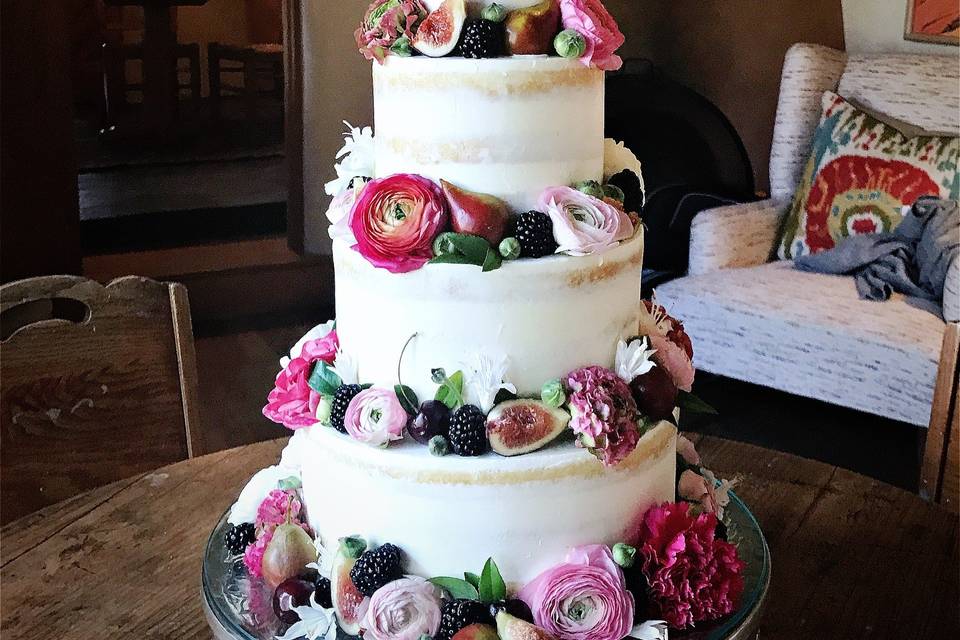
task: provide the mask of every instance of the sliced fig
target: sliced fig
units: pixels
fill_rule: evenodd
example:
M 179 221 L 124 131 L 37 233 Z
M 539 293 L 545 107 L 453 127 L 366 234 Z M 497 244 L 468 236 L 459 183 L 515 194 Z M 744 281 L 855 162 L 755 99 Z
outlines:
M 369 603 L 369 598 L 365 597 L 355 586 L 350 577 L 350 573 L 359 556 L 367 546 L 358 538 L 344 538 L 341 543 L 333 562 L 331 577 L 331 593 L 336 616 L 341 630 L 348 635 L 358 635 L 360 631 L 360 623 L 364 616 Z
M 417 51 L 429 57 L 441 57 L 450 54 L 458 43 L 463 25 L 466 19 L 466 9 L 465 0 L 445 0 L 440 6 L 428 15 L 420 25 L 414 37 L 412 44 Z
M 502 610 L 496 617 L 497 630 L 500 640 L 556 640 L 555 636 L 529 622 L 524 621 L 509 614 Z
M 528 399 L 518 399 L 505 402 L 497 406 L 487 415 L 487 433 L 492 450 L 503 456 L 512 456 L 531 452 L 541 448 L 557 438 L 566 427 L 571 417 L 565 410 L 552 407 L 538 400 Z

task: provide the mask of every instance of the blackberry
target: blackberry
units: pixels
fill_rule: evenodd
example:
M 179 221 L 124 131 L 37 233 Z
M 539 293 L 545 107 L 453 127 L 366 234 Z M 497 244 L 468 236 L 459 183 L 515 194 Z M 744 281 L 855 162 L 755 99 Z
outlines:
M 503 55 L 505 48 L 505 39 L 504 28 L 502 24 L 481 18 L 468 21 L 464 28 L 460 43 L 460 54 L 465 58 L 491 58 Z
M 332 601 L 331 582 L 328 578 L 318 577 L 315 583 L 316 587 L 315 592 L 315 598 L 317 602 L 321 607 L 330 609 L 333 605 Z
M 330 424 L 338 431 L 342 433 L 346 433 L 346 429 L 344 425 L 344 420 L 347 408 L 350 402 L 363 388 L 357 384 L 349 384 L 338 387 L 333 398 L 330 416 Z
M 519 215 L 515 222 L 516 229 L 514 235 L 520 244 L 520 257 L 537 258 L 554 253 L 558 246 L 554 238 L 552 221 L 548 215 L 538 211 L 532 210 Z
M 374 550 L 365 551 L 357 560 L 350 572 L 350 577 L 355 587 L 365 596 L 372 596 L 376 590 L 388 583 L 403 577 L 402 556 L 401 550 L 393 544 L 386 543 Z
M 255 527 L 253 523 L 242 523 L 238 525 L 232 525 L 227 531 L 224 539 L 225 545 L 230 552 L 234 554 L 240 554 L 244 552 L 247 546 L 255 541 L 256 537 Z
M 486 452 L 489 448 L 489 443 L 486 432 L 486 416 L 480 408 L 474 405 L 464 405 L 457 409 L 453 414 L 450 420 L 449 433 L 449 441 L 453 452 L 460 456 L 477 456 Z
M 491 624 L 492 620 L 489 609 L 489 605 L 473 600 L 458 599 L 445 602 L 442 608 L 441 621 L 438 631 L 433 640 L 451 640 L 454 635 L 463 628 L 471 624 L 479 623 L 486 624 Z
M 495 618 L 500 611 L 504 611 L 508 614 L 527 622 L 533 623 L 534 619 L 531 611 L 528 605 L 521 600 L 514 598 L 498 601 L 489 604 L 489 612 L 491 617 Z

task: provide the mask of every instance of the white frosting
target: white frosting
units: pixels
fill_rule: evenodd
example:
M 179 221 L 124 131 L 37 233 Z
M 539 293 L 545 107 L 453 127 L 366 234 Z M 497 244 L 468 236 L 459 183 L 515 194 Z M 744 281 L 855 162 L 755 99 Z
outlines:
M 423 576 L 462 576 L 463 571 L 478 571 L 489 556 L 494 558 L 508 583 L 518 587 L 561 560 L 569 547 L 593 543 L 613 544 L 623 540 L 650 505 L 675 499 L 675 428 L 665 421 L 644 435 L 636 451 L 615 469 L 604 468 L 591 454 L 565 441 L 533 453 L 506 459 L 491 453 L 477 458 L 434 457 L 410 439 L 385 450 L 368 447 L 328 428 L 313 426 L 303 445 L 311 462 L 302 470 L 305 501 L 311 526 L 329 548 L 342 536 L 360 534 L 380 544 L 389 541 L 403 548 L 408 558 L 407 572 Z
M 500 269 L 486 273 L 471 265 L 427 265 L 416 271 L 398 274 L 374 267 L 339 239 L 334 245 L 337 330 L 342 350 L 356 360 L 360 380 L 389 388 L 397 383 L 399 359 L 405 343 L 415 334 L 404 354 L 400 371 L 401 381 L 413 388 L 421 399 L 432 398 L 437 386 L 431 380 L 431 368 L 443 367 L 449 373 L 470 365 L 480 353 L 497 363 L 504 357 L 509 363 L 505 380 L 514 384 L 520 394 L 538 395 L 543 383 L 584 365 L 613 366 L 618 339 L 637 334 L 643 240 L 642 227 L 636 237 L 599 255 L 579 257 L 560 256 L 505 262 Z
M 445 179 L 467 189 L 500 196 L 517 212 L 532 209 L 543 188 L 602 178 L 604 150 L 603 72 L 583 66 L 576 60 L 542 56 L 519 56 L 486 60 L 388 56 L 384 65 L 373 63 L 375 117 L 376 175 L 380 177 L 401 172 L 417 173 L 437 180 Z

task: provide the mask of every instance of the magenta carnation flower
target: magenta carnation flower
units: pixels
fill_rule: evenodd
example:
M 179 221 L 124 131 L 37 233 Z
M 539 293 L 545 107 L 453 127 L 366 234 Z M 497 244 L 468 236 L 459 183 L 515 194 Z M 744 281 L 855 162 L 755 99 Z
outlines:
M 408 415 L 398 399 L 395 391 L 379 388 L 368 388 L 358 393 L 350 402 L 345 413 L 344 424 L 348 434 L 356 440 L 375 446 L 386 446 L 389 442 L 401 439 Z
M 579 256 L 599 253 L 632 236 L 634 232 L 634 226 L 628 215 L 618 208 L 606 202 L 569 187 L 548 187 L 539 195 L 538 208 L 549 215 L 553 224 L 554 238 L 558 244 L 557 251 Z
M 336 331 L 334 330 L 321 338 L 309 341 L 304 344 L 299 355 L 292 358 L 276 377 L 275 387 L 268 395 L 267 404 L 263 409 L 263 415 L 272 421 L 293 430 L 317 424 L 316 411 L 321 395 L 309 387 L 308 382 L 314 363 L 320 360 L 330 364 L 334 362 L 339 344 Z
M 395 174 L 366 183 L 350 214 L 350 226 L 356 239 L 355 249 L 373 265 L 397 273 L 416 270 L 432 258 L 432 244 L 435 237 L 445 228 L 448 218 L 446 201 L 439 186 L 427 178 L 412 174 Z
M 273 489 L 258 507 L 255 525 L 258 530 L 275 527 L 286 522 L 297 520 L 300 514 L 302 504 L 295 490 Z
M 561 16 L 563 29 L 574 29 L 582 35 L 586 44 L 585 53 L 579 58 L 586 67 L 592 65 L 603 70 L 618 70 L 622 65 L 622 59 L 614 52 L 625 43 L 625 38 L 614 19 L 604 6 L 602 0 L 560 0 Z
M 368 59 L 374 59 L 382 63 L 390 48 L 401 36 L 412 40 L 420 22 L 429 14 L 420 0 L 375 0 L 368 8 L 360 25 L 355 32 L 355 38 L 360 52 Z
M 243 560 L 249 574 L 254 577 L 262 577 L 262 562 L 265 551 L 272 538 L 275 527 L 272 527 L 267 530 L 261 532 L 253 544 L 248 545 L 244 553 Z
M 565 384 L 570 391 L 568 399 L 572 417 L 569 425 L 578 436 L 578 445 L 587 448 L 607 466 L 616 465 L 628 456 L 635 448 L 639 440 L 638 426 L 636 421 L 637 407 L 628 385 L 612 371 L 597 365 L 574 370 L 565 377 Z
M 632 594 L 627 590 L 623 572 L 616 564 L 609 548 L 603 545 L 587 545 L 571 549 L 563 563 L 546 570 L 522 588 L 517 596 L 531 608 L 535 624 L 561 640 L 621 640 L 630 633 L 633 625 L 635 604 Z
M 362 625 L 363 631 L 363 638 L 375 640 L 419 640 L 423 635 L 436 636 L 441 620 L 441 592 L 437 587 L 422 577 L 408 576 L 389 583 L 377 590 L 370 599 Z
M 742 572 L 745 564 L 738 556 L 736 546 L 715 536 L 717 517 L 707 512 L 694 516 L 686 503 L 666 503 L 651 508 L 645 513 L 640 533 L 641 544 L 638 553 L 643 572 L 649 584 L 648 594 L 654 615 L 667 621 L 673 628 L 684 629 L 700 622 L 716 619 L 729 614 L 735 609 L 744 587 Z

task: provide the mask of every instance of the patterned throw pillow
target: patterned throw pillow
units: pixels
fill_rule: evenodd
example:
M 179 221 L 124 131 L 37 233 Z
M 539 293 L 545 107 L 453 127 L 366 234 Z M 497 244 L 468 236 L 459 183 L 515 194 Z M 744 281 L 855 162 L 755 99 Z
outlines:
M 956 200 L 960 194 L 960 175 L 957 170 L 960 157 L 960 138 L 943 135 L 921 135 L 909 137 L 894 127 L 868 114 L 832 92 L 825 92 L 822 99 L 822 116 L 814 136 L 811 153 L 785 220 L 778 255 L 783 260 L 830 249 L 846 236 L 890 231 L 902 220 L 902 205 L 910 205 L 923 194 Z

